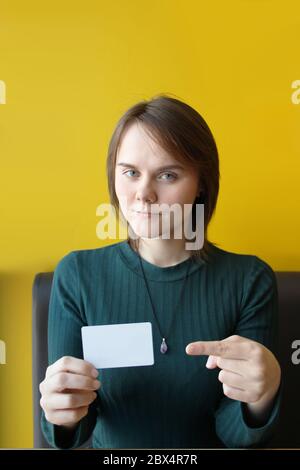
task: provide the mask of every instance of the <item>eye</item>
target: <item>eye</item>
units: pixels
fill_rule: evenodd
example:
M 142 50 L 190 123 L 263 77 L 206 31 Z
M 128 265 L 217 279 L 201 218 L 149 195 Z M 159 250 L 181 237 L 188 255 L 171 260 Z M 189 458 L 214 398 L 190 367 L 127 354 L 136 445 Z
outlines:
M 165 173 L 163 173 L 162 176 L 168 175 L 172 178 L 161 178 L 164 179 L 166 181 L 171 181 L 177 178 L 177 175 L 167 172 Z M 130 178 L 133 176 L 128 174 L 130 173 L 136 173 L 136 171 L 134 170 L 127 170 L 123 173 Z
M 170 173 L 165 173 L 161 176 L 168 175 L 170 175 L 172 178 L 171 179 L 176 179 L 177 177 L 177 175 Z M 170 179 L 168 178 L 166 179 L 165 177 L 165 180 L 169 181 Z
M 135 172 L 135 170 L 128 170 L 123 173 L 130 177 L 128 174 L 128 172 Z

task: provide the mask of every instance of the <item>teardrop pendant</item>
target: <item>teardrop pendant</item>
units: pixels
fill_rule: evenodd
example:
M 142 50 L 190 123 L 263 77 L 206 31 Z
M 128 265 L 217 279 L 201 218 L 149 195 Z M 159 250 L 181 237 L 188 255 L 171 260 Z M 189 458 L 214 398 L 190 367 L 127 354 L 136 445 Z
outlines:
M 163 340 L 161 344 L 160 350 L 162 354 L 165 354 L 167 352 L 168 348 L 167 344 L 166 343 L 165 338 L 163 338 Z

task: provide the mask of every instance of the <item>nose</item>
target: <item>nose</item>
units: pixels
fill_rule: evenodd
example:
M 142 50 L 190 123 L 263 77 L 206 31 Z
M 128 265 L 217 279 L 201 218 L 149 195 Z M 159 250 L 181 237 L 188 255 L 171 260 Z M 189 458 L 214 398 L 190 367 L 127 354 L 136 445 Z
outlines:
M 149 184 L 145 183 L 138 188 L 136 192 L 136 200 L 140 201 L 143 203 L 153 203 L 157 200 L 157 196 L 155 191 L 154 190 Z

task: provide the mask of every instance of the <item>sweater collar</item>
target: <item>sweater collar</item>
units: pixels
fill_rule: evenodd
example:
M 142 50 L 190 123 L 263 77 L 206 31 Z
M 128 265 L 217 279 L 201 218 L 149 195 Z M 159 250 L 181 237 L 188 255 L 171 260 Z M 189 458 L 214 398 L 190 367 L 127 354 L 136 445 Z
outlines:
M 189 269 L 189 275 L 198 270 L 206 263 L 202 260 L 194 261 L 190 259 L 187 259 L 173 266 L 161 267 L 151 263 L 141 257 L 143 267 L 145 274 L 148 280 L 163 282 L 169 282 L 179 280 L 185 278 L 189 264 L 192 263 Z M 138 275 L 143 278 L 143 274 L 140 265 L 139 256 L 129 244 L 127 239 L 119 243 L 118 244 L 118 252 L 123 263 Z

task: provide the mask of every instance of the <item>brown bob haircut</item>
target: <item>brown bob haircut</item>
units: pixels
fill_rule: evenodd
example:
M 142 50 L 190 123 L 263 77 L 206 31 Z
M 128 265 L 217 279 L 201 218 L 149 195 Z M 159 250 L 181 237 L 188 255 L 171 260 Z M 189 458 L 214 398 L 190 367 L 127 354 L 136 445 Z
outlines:
M 109 144 L 106 169 L 107 173 L 110 201 L 118 215 L 119 211 L 119 202 L 115 190 L 115 170 L 118 150 L 128 127 L 134 123 L 141 124 L 149 136 L 167 152 L 180 162 L 193 167 L 199 176 L 199 186 L 201 193 L 195 199 L 192 210 L 192 227 L 195 232 L 195 204 L 204 203 L 204 244 L 200 250 L 193 250 L 191 257 L 194 261 L 201 260 L 206 261 L 214 244 L 207 240 L 207 228 L 215 210 L 219 189 L 219 161 L 217 147 L 213 135 L 203 117 L 194 109 L 183 101 L 164 94 L 154 96 L 150 101 L 144 100 L 137 103 L 128 109 L 121 117 L 117 123 Z M 139 239 L 131 239 L 128 234 L 128 242 L 137 252 Z

